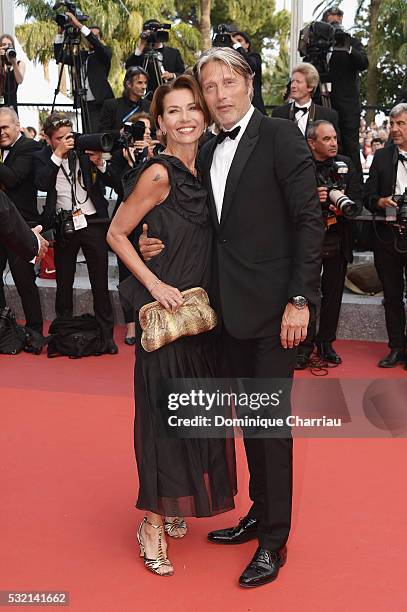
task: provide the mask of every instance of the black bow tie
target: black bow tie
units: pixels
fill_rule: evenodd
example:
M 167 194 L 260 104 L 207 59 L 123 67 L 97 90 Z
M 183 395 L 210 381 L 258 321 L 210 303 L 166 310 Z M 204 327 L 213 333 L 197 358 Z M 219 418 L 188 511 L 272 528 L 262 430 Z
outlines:
M 231 138 L 229 139 L 234 140 L 237 136 L 240 130 L 240 126 L 238 126 L 233 129 L 234 130 L 228 131 L 221 130 L 218 134 L 216 138 L 216 145 L 217 145 L 223 142 L 226 138 Z
M 407 162 L 407 156 L 403 155 L 405 154 L 399 153 L 398 156 L 398 160 L 402 162 L 403 164 Z
M 295 113 L 300 112 L 304 114 L 308 113 L 309 109 L 308 107 L 299 107 L 295 105 L 294 106 L 294 114 L 297 114 Z

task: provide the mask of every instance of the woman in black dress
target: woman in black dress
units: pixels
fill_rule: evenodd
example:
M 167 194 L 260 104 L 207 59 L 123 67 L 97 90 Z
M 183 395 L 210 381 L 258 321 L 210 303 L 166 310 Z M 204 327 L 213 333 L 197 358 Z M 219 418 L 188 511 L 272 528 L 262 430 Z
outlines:
M 25 62 L 16 59 L 15 52 L 8 56 L 8 50 L 15 50 L 15 45 L 14 40 L 9 34 L 4 34 L 0 36 L 0 106 L 11 106 L 18 114 L 17 97 L 17 90 L 19 85 L 23 82 L 25 71 Z
M 195 164 L 198 142 L 210 119 L 196 80 L 183 74 L 170 84 L 156 89 L 151 108 L 152 116 L 166 137 L 167 142 L 165 151 L 128 175 L 125 184 L 125 200 L 116 214 L 108 234 L 108 243 L 139 282 L 136 293 L 136 309 L 156 299 L 170 312 L 175 312 L 184 301 L 180 291 L 199 286 L 209 291 L 211 270 L 212 232 L 206 200 L 207 195 L 198 178 Z M 159 404 L 160 379 L 183 378 L 213 378 L 216 374 L 216 333 L 211 332 L 182 338 L 148 354 L 140 346 L 140 327 L 136 351 L 135 384 L 136 418 L 135 423 L 135 446 L 139 477 L 139 494 L 136 507 L 147 512 L 138 532 L 140 552 L 148 569 L 160 575 L 173 574 L 173 567 L 167 556 L 167 542 L 165 536 L 182 537 L 186 534 L 185 516 L 204 517 L 227 511 L 234 507 L 233 497 L 236 492 L 236 477 L 233 439 L 185 439 L 160 436 L 154 424 Z M 138 255 L 127 237 L 137 225 L 145 222 L 166 247 L 146 265 Z

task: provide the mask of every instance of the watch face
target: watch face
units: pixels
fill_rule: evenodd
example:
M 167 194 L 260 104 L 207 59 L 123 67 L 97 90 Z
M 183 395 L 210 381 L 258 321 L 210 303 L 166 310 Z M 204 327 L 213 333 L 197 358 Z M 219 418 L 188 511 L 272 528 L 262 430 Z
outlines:
M 296 296 L 292 298 L 291 301 L 293 305 L 299 308 L 302 308 L 306 306 L 307 304 L 307 299 L 303 296 Z

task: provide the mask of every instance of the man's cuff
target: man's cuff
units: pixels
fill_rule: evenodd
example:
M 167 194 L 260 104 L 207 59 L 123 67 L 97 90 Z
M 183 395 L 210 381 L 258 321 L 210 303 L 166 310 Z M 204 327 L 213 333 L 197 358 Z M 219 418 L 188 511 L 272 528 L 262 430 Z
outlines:
M 37 257 L 40 251 L 41 245 L 39 237 L 35 234 L 35 235 L 37 239 L 38 245 L 38 249 L 37 254 L 33 259 L 28 262 L 34 264 L 35 264 L 36 257 Z
M 84 24 L 81 28 L 81 32 L 86 38 L 91 32 L 91 30 L 85 25 Z
M 55 154 L 54 152 L 51 156 L 51 161 L 57 166 L 61 166 L 62 164 L 63 159 Z
M 242 47 L 241 43 L 237 42 L 233 44 L 233 49 L 237 50 L 238 49 Z
M 62 44 L 64 40 L 64 35 L 58 33 L 55 35 L 54 44 Z

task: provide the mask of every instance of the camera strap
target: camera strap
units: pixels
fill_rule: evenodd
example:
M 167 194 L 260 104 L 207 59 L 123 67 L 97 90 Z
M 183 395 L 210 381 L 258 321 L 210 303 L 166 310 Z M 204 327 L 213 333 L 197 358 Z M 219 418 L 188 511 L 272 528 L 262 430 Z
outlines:
M 75 193 L 73 185 L 73 176 L 72 169 L 70 169 L 70 171 L 69 176 L 66 171 L 62 162 L 61 166 L 60 167 L 67 180 L 69 184 L 71 189 L 72 209 L 73 211 L 76 206 L 76 200 Z

